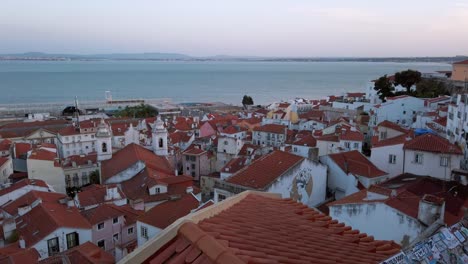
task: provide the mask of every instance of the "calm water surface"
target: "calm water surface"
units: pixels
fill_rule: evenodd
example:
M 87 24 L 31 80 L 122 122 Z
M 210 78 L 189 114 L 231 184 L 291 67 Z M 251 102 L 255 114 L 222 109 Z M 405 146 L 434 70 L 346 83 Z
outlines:
M 332 94 L 339 94 L 349 91 L 363 91 L 371 80 L 383 75 L 410 68 L 424 72 L 433 72 L 437 70 L 448 70 L 452 68 L 449 64 L 429 63 L 385 63 L 363 62 L 167 62 L 145 61 L 62 61 L 58 62 L 8 61 L 0 61 L 0 103 L 20 103 L 70 101 L 76 96 L 81 100 L 97 100 L 104 99 L 104 92 L 110 90 L 114 98 L 171 98 L 176 102 L 199 102 L 220 101 L 229 103 L 240 104 L 243 94 L 250 94 L 255 102 L 263 104 L 278 100 L 296 97 L 319 98 Z

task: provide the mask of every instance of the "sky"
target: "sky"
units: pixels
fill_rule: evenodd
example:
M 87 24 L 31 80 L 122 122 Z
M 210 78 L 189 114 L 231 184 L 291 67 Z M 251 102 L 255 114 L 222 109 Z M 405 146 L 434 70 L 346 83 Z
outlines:
M 240 56 L 337 57 L 443 56 L 468 55 L 468 0 L 265 0 L 79 0 L 75 1 L 53 0 L 1 0 L 0 5 L 0 53 L 19 53 L 33 51 L 53 53 L 94 54 L 103 53 L 135 53 L 148 52 L 181 53 L 196 56 L 227 55 Z

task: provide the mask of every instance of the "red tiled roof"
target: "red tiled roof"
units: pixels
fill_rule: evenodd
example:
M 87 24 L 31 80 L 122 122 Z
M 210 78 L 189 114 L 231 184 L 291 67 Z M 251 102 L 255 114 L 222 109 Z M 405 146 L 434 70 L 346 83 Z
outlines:
M 192 135 L 186 132 L 180 131 L 176 131 L 178 132 L 170 133 L 169 135 L 170 141 L 172 144 L 176 144 L 182 142 L 189 142 L 192 136 Z
M 62 204 L 49 202 L 51 203 L 42 203 L 34 207 L 31 211 L 24 215 L 17 218 L 16 220 L 17 230 L 19 235 L 24 237 L 26 243 L 26 247 L 31 247 L 44 238 L 59 228 L 66 227 L 76 229 L 90 229 L 91 227 L 89 223 L 80 214 L 77 208 L 73 207 L 67 208 L 67 206 Z
M 116 200 L 126 199 L 125 194 L 115 185 L 101 185 L 93 184 L 82 188 L 82 191 L 76 194 L 79 201 L 80 207 L 86 207 L 106 203 L 110 203 Z M 121 198 L 117 198 L 110 200 L 106 200 L 105 198 L 108 188 L 113 188 L 117 187 L 117 191 Z
M 0 196 L 2 196 L 9 193 L 26 186 L 29 185 L 39 186 L 42 187 L 46 188 L 50 187 L 42 180 L 36 179 L 25 179 L 17 182 L 12 185 L 11 186 L 0 190 Z
M 13 216 L 16 216 L 18 212 L 18 208 L 21 207 L 30 205 L 34 202 L 40 199 L 44 203 L 57 203 L 61 199 L 63 199 L 67 197 L 65 194 L 49 192 L 40 191 L 32 190 L 21 196 L 15 200 L 7 203 L 2 206 L 2 210 Z
M 115 264 L 115 258 L 110 254 L 91 242 L 88 241 L 80 245 L 67 250 L 55 256 L 44 259 L 39 262 L 41 264 L 61 264 L 65 262 L 72 264 Z
M 46 121 L 22 122 L 17 122 L 4 125 L 0 127 L 0 135 L 4 138 L 10 138 L 23 137 L 27 136 L 36 131 L 41 129 L 49 132 L 55 134 L 56 132 L 64 127 L 69 125 L 69 122 L 65 120 L 48 120 Z
M 199 201 L 191 194 L 186 194 L 178 199 L 170 200 L 156 206 L 152 208 L 143 215 L 137 219 L 139 221 L 161 229 L 165 228 L 174 222 L 178 219 L 188 214 L 199 206 Z
M 240 156 L 244 156 L 249 155 L 248 153 L 248 149 L 250 148 L 254 151 L 262 147 L 259 147 L 261 146 L 250 144 L 252 143 L 245 143 L 241 149 L 238 154 Z
M 320 121 L 323 120 L 324 115 L 324 111 L 320 110 L 311 110 L 307 112 L 299 114 L 299 117 L 302 119 L 312 120 L 316 120 Z
M 409 216 L 417 219 L 419 207 L 419 201 L 428 195 L 433 196 L 438 199 L 442 199 L 446 202 L 445 207 L 445 222 L 450 226 L 464 217 L 464 209 L 467 205 L 465 204 L 468 197 L 468 187 L 453 181 L 445 181 L 427 176 L 422 176 L 406 173 L 393 178 L 377 185 L 371 186 L 370 190 L 364 190 L 328 204 L 329 206 L 348 204 L 373 203 L 375 202 L 384 203 Z M 374 192 L 388 197 L 374 200 L 367 199 L 368 192 Z
M 5 139 L 0 142 L 0 151 L 6 151 L 10 150 L 12 143 L 13 142 L 7 139 Z
M 19 247 L 19 242 L 15 242 L 4 247 L 0 248 L 0 263 L 5 264 L 12 264 L 33 263 L 37 263 L 39 259 L 40 255 L 35 248 L 31 248 L 23 249 Z
M 143 147 L 133 143 L 128 145 L 122 149 L 113 154 L 112 159 L 103 161 L 101 164 L 101 170 L 103 182 L 116 174 L 125 170 L 133 165 L 139 161 L 143 161 L 146 165 L 147 169 L 149 167 L 155 170 L 160 171 L 167 173 L 172 173 L 172 168 L 167 159 L 163 157 L 155 155 L 154 153 L 147 149 Z
M 99 223 L 103 222 L 109 219 L 116 218 L 124 215 L 122 211 L 117 210 L 112 206 L 108 204 L 100 204 L 100 205 L 94 208 L 88 210 L 82 211 L 81 210 L 81 215 L 87 219 L 90 224 L 94 226 L 95 225 Z
M 410 131 L 406 134 L 400 135 L 395 137 L 378 141 L 374 142 L 372 142 L 372 146 L 373 148 L 389 146 L 394 145 L 403 144 L 408 141 L 415 137 L 413 131 Z
M 230 177 L 226 180 L 227 182 L 240 185 L 257 189 L 262 189 L 267 187 L 275 180 L 304 159 L 302 157 L 282 151 L 275 151 L 256 160 L 246 167 Z
M 2 167 L 6 162 L 10 160 L 9 158 L 5 157 L 0 157 L 0 167 Z
M 333 134 L 329 134 L 329 135 L 320 136 L 315 139 L 318 141 L 326 141 L 335 142 L 339 142 L 339 138 L 338 136 Z
M 32 147 L 30 143 L 24 143 L 20 142 L 18 143 L 14 143 L 16 158 L 20 158 L 21 156 L 26 154 L 27 153 L 31 150 L 32 150 Z
M 430 152 L 449 154 L 453 154 L 462 155 L 462 151 L 459 146 L 452 144 L 447 140 L 443 138 L 436 135 L 430 134 L 423 134 L 425 135 L 418 136 L 413 139 L 404 143 L 404 149 L 408 149 L 415 150 Z
M 255 127 L 254 130 L 255 131 L 266 132 L 280 134 L 285 134 L 286 132 L 287 127 L 282 125 L 272 124 L 267 124 L 259 127 Z
M 402 127 L 397 124 L 387 120 L 385 120 L 378 124 L 378 127 L 384 127 L 392 129 L 403 133 L 407 133 L 408 131 L 408 130 Z
M 273 198 L 250 194 L 230 207 L 196 224 L 190 221 L 181 225 L 175 238 L 167 243 L 163 247 L 147 260 L 153 263 L 168 263 L 177 260 L 186 263 L 303 263 L 377 263 L 400 251 L 400 247 L 391 241 L 378 241 L 373 238 L 339 222 L 306 206 L 288 199 Z M 216 205 L 209 208 L 216 209 Z
M 234 134 L 246 131 L 246 129 L 242 127 L 236 126 L 231 126 L 233 125 L 229 126 L 222 130 L 222 133 L 229 134 Z
M 357 176 L 362 176 L 370 178 L 378 177 L 386 175 L 387 173 L 379 169 L 363 155 L 358 151 L 353 149 L 353 151 L 337 153 L 335 154 L 330 154 L 329 157 L 346 173 L 351 173 Z
M 447 116 L 443 117 L 441 117 L 434 120 L 433 122 L 439 124 L 441 126 L 446 127 L 447 121 Z
M 464 60 L 462 61 L 455 62 L 452 64 L 468 64 L 468 60 Z
M 339 139 L 341 140 L 358 141 L 364 141 L 364 135 L 359 131 L 354 131 L 350 129 L 348 129 L 339 134 Z
M 206 151 L 201 149 L 200 147 L 193 144 L 189 146 L 182 154 L 187 155 L 200 155 L 204 153 L 206 153 Z
M 87 155 L 73 155 L 63 159 L 62 163 L 62 167 L 72 167 L 74 163 L 76 166 L 80 166 L 89 165 L 89 161 L 92 164 L 97 164 L 97 154 L 95 153 L 91 153 Z
M 315 147 L 317 143 L 317 140 L 311 135 L 307 135 L 297 140 L 292 143 L 293 145 L 306 146 L 311 147 Z
M 53 161 L 57 158 L 57 153 L 53 152 L 43 149 L 36 149 L 38 150 L 33 150 L 31 154 L 28 158 L 28 159 L 41 160 L 49 161 Z
M 348 97 L 363 97 L 367 94 L 366 93 L 354 92 L 349 93 L 348 91 L 347 96 Z
M 232 173 L 232 174 L 237 172 L 243 168 L 247 165 L 246 163 L 247 159 L 243 157 L 237 157 L 239 158 L 234 158 L 229 161 L 221 170 L 221 172 Z
M 254 124 L 258 124 L 262 122 L 262 118 L 253 117 L 251 118 L 239 120 L 242 121 L 246 122 L 252 125 Z

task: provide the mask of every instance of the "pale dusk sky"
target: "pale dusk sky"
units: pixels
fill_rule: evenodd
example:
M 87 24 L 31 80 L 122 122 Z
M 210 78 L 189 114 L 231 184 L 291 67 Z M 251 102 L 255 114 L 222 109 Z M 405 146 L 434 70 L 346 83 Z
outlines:
M 380 57 L 397 56 L 443 56 L 468 55 L 468 0 L 380 0 L 376 1 L 360 0 L 230 0 L 173 0 L 169 1 L 149 0 L 79 0 L 75 1 L 53 0 L 5 0 L 0 3 L 0 53 L 19 53 L 31 51 L 84 54 L 107 53 L 173 52 L 197 56 L 208 56 L 212 55 L 322 57 L 338 56 L 355 57 L 376 56 Z

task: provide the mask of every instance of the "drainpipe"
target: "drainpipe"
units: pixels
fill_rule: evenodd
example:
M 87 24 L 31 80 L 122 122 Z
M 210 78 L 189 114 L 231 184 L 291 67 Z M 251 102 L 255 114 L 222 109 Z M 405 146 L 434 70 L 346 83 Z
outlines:
M 403 152 L 404 150 L 403 155 L 403 169 L 402 173 L 405 173 L 405 168 L 406 158 L 405 160 L 406 152 L 406 151 L 403 147 Z

